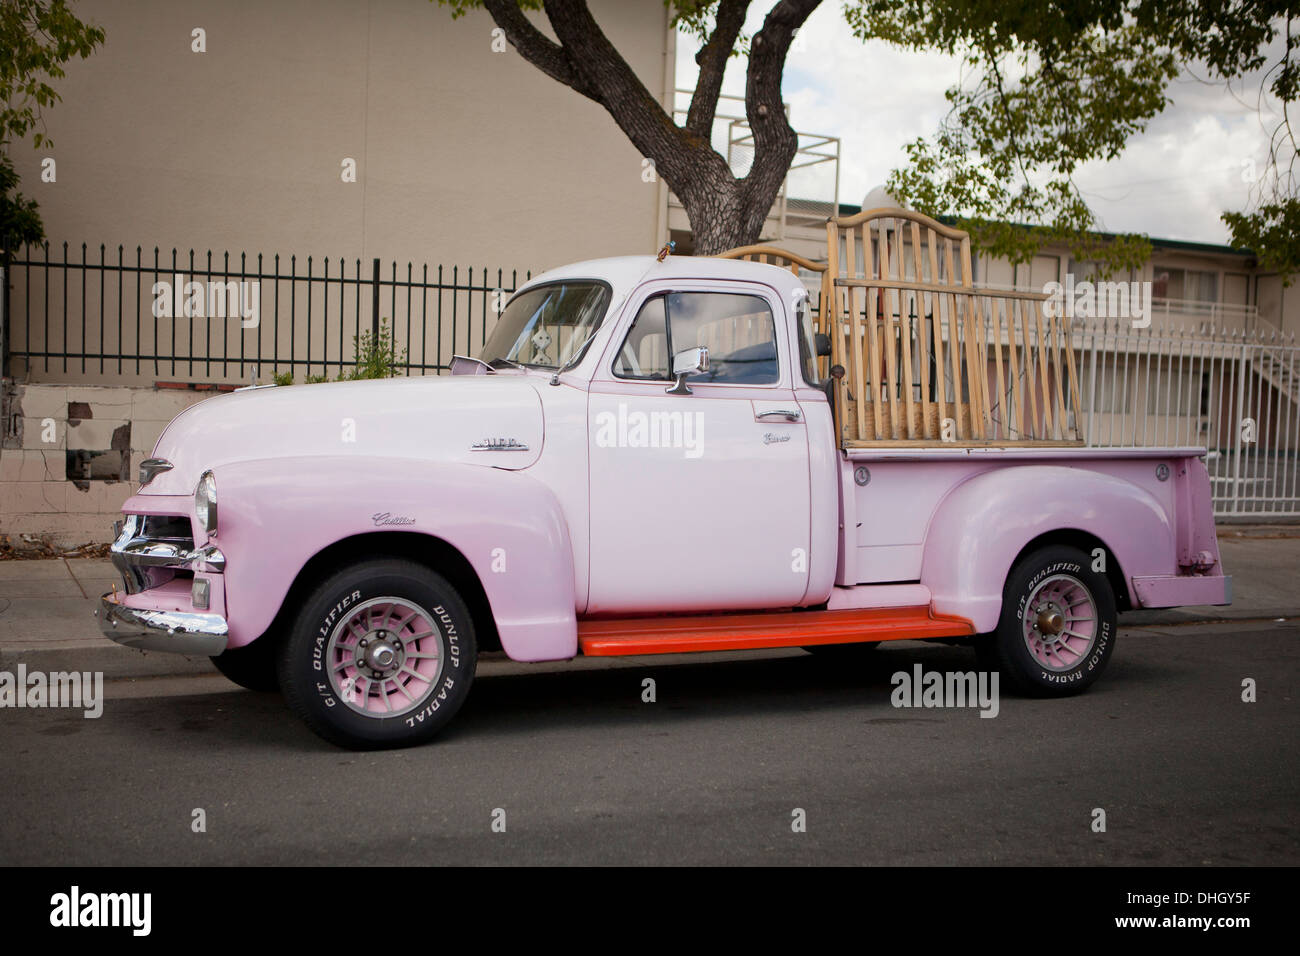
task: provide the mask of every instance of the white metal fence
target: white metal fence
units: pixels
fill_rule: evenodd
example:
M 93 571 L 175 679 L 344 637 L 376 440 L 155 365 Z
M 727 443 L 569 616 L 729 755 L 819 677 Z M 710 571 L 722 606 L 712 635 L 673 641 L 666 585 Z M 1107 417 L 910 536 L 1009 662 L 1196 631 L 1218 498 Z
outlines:
M 1198 445 L 1206 447 L 1216 517 L 1260 520 L 1300 517 L 1300 351 L 1293 338 L 1271 333 L 1154 327 L 1138 330 L 1128 321 L 1094 321 L 1076 324 L 1072 338 L 1078 354 L 1085 441 L 1094 446 Z

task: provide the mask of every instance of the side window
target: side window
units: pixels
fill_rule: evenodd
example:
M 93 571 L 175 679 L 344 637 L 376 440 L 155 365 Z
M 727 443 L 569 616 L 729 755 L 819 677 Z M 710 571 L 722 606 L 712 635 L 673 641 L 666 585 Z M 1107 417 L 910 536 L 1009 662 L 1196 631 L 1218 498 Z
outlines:
M 776 384 L 779 380 L 774 319 L 767 302 L 759 296 L 723 293 L 682 292 L 655 296 L 643 303 L 614 362 L 613 373 L 620 378 L 670 381 L 670 355 L 701 345 L 709 349 L 709 370 L 690 377 L 689 381 L 710 384 Z
M 702 345 L 709 349 L 709 370 L 690 377 L 690 381 L 706 384 L 776 384 L 779 380 L 774 318 L 766 300 L 758 296 L 724 293 L 682 292 L 667 295 L 671 348 L 674 353 Z
M 668 346 L 666 326 L 665 301 L 664 296 L 656 296 L 647 300 L 640 309 L 615 360 L 613 373 L 620 378 L 656 380 L 669 380 Z

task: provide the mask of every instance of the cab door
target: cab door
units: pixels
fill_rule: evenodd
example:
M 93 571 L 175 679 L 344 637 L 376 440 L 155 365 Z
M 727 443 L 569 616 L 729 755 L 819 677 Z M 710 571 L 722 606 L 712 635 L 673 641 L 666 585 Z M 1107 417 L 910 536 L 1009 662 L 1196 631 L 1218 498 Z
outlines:
M 810 529 L 808 430 L 795 395 L 780 300 L 765 285 L 711 282 L 643 288 L 624 328 L 616 331 L 590 385 L 588 408 L 591 525 L 589 614 L 786 607 L 799 603 L 807 590 Z M 709 368 L 685 379 L 689 394 L 672 393 L 671 355 L 703 346 L 709 350 Z

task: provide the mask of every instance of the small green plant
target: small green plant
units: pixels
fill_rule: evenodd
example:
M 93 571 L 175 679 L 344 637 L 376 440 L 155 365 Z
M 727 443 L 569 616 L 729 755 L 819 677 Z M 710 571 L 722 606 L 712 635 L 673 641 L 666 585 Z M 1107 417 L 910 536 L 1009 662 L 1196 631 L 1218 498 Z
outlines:
M 394 378 L 407 364 L 407 349 L 403 348 L 399 353 L 395 352 L 392 334 L 388 326 L 388 321 L 385 317 L 380 323 L 378 336 L 367 330 L 354 337 L 355 367 L 342 377 L 350 380 Z
M 395 352 L 391 333 L 386 318 L 381 320 L 378 336 L 367 330 L 354 337 L 355 367 L 341 374 L 337 381 L 387 378 L 396 376 L 407 364 L 407 349 L 403 348 L 399 354 Z M 275 385 L 294 385 L 294 375 L 292 371 L 274 374 L 273 379 Z M 304 384 L 326 383 L 330 381 L 327 374 L 309 374 L 304 377 Z

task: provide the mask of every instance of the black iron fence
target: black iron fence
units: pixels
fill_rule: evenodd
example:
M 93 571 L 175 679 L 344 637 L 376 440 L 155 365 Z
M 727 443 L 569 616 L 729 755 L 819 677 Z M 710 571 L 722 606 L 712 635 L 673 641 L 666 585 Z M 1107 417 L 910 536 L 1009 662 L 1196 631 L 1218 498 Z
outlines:
M 356 338 L 368 332 L 378 340 L 382 326 L 388 330 L 395 357 L 406 351 L 406 374 L 433 374 L 447 369 L 453 354 L 474 354 L 486 338 L 506 297 L 532 273 L 512 270 L 314 257 L 180 253 L 106 247 L 71 249 L 66 242 L 53 250 L 48 244 L 15 252 L 10 263 L 5 342 L 12 374 L 33 379 L 100 381 L 158 379 L 201 381 L 268 381 L 277 374 L 336 377 L 354 366 Z

